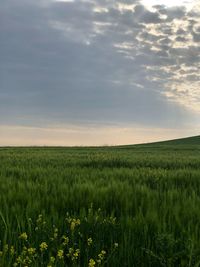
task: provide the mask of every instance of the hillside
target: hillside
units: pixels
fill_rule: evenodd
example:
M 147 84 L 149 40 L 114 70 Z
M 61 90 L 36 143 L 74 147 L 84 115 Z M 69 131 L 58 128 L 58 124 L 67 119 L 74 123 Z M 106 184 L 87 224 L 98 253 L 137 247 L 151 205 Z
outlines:
M 193 149 L 200 148 L 200 136 L 192 136 L 194 137 L 189 137 L 185 138 L 175 139 L 171 140 L 163 141 L 148 143 L 141 144 L 129 146 L 130 147 L 144 148 L 163 149 Z
M 135 144 L 132 145 L 118 146 L 114 148 L 127 149 L 132 149 L 142 151 L 140 150 L 149 151 L 166 150 L 190 150 L 199 150 L 200 148 L 200 136 L 192 136 L 194 137 L 190 137 L 177 139 L 162 141 L 149 143 Z

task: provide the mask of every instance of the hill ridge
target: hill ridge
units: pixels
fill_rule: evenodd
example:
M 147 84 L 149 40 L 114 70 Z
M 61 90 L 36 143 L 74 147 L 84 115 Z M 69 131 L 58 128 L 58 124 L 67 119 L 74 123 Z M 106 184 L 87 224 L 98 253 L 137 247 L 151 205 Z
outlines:
M 137 144 L 140 145 L 200 145 L 200 135 L 196 135 L 198 136 L 183 137 L 185 138 L 172 139 L 168 140 L 158 141 L 146 143 Z

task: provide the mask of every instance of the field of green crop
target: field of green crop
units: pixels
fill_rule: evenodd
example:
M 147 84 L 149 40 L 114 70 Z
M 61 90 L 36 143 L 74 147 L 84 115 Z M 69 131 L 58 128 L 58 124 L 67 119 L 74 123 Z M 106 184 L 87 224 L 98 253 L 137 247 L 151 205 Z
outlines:
M 15 266 L 67 266 L 94 267 L 98 266 L 121 267 L 172 267 L 196 267 L 200 266 L 200 137 L 183 140 L 145 145 L 119 147 L 81 148 L 0 148 L 0 266 L 4 267 Z

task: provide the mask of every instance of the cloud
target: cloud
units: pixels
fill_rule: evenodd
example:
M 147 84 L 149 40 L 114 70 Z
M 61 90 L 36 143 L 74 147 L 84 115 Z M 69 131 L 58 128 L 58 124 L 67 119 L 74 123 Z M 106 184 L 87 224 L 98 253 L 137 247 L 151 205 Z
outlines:
M 179 8 L 167 8 L 163 6 L 156 6 L 151 12 L 138 1 L 122 1 L 92 0 L 62 1 L 42 0 L 38 1 L 28 0 L 22 0 L 14 1 L 8 0 L 1 3 L 0 16 L 1 49 L 0 76 L 0 112 L 5 115 L 0 118 L 0 123 L 43 125 L 57 122 L 64 123 L 72 122 L 83 123 L 119 123 L 138 124 L 159 127 L 186 127 L 187 123 L 200 112 L 199 105 L 199 84 L 200 26 L 198 20 L 200 9 L 196 8 L 190 11 Z

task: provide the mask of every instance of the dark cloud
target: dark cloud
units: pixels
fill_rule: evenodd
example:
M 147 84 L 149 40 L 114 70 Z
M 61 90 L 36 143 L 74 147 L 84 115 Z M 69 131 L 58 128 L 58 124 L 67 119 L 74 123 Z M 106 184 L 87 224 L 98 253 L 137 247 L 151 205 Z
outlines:
M 200 33 L 192 32 L 192 34 L 194 42 L 200 42 Z
M 134 14 L 136 18 L 137 18 L 139 22 L 144 23 L 154 23 L 152 24 L 160 23 L 162 22 L 162 18 L 161 20 L 158 12 L 151 12 L 146 9 L 143 5 L 136 5 L 136 7 L 134 9 Z
M 185 9 L 182 7 L 179 8 L 177 7 L 173 8 L 171 8 L 165 9 L 165 14 L 163 11 L 162 15 L 163 14 L 167 15 L 167 21 L 171 21 L 175 19 L 183 19 L 181 18 L 185 19 L 183 18 L 187 19 L 188 18 L 184 16 L 186 16 L 186 9 Z
M 177 36 L 175 40 L 177 41 L 175 42 L 187 42 L 187 39 L 186 38 L 181 36 Z

